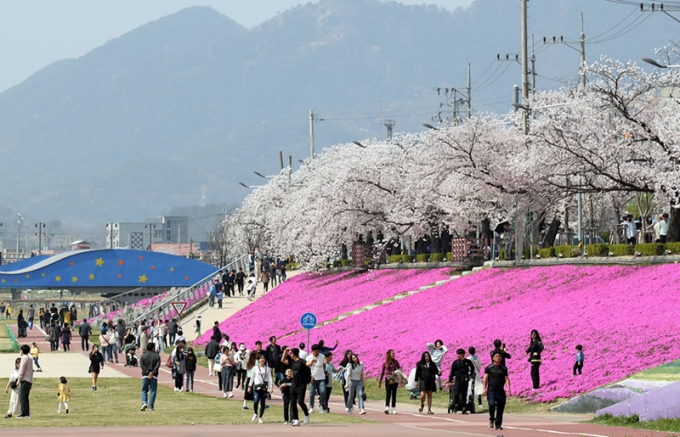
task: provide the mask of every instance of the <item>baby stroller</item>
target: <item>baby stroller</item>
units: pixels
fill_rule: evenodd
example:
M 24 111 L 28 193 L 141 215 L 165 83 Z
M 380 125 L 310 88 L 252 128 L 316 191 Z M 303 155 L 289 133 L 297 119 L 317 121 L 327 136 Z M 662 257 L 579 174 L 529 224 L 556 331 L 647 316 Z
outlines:
M 136 345 L 133 343 L 129 344 L 124 346 L 124 351 L 126 358 L 126 362 L 125 367 L 138 367 L 138 359 L 135 353 L 136 351 Z
M 466 402 L 466 411 L 470 413 L 470 414 L 474 414 L 476 410 L 474 389 L 475 381 L 473 377 L 468 383 L 468 388 L 467 393 L 465 398 Z M 449 399 L 448 412 L 449 414 L 454 413 L 462 410 L 459 405 L 456 405 L 455 392 L 454 388 L 457 381 L 449 387 Z

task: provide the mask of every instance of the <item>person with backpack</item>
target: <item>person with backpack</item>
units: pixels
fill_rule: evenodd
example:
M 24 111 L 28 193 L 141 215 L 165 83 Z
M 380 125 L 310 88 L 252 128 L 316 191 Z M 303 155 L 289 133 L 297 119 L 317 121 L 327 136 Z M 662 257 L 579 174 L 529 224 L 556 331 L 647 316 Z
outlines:
M 260 424 L 264 423 L 262 419 L 266 406 L 267 393 L 271 394 L 273 390 L 272 375 L 264 356 L 260 356 L 257 366 L 253 369 L 250 382 L 249 381 L 248 391 L 253 393 L 254 397 L 254 412 L 252 420 L 253 422 L 257 418 Z

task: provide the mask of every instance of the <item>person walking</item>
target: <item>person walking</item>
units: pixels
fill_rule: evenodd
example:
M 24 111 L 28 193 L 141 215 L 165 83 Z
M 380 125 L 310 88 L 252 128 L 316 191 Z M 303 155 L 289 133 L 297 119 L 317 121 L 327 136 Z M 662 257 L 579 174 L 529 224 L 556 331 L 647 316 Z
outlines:
M 243 296 L 244 285 L 245 279 L 245 273 L 244 273 L 242 268 L 239 268 L 238 272 L 235 275 L 235 284 L 237 285 L 240 297 L 241 296 Z
M 465 358 L 465 351 L 462 349 L 457 349 L 457 358 L 452 364 L 452 365 L 449 377 L 449 384 L 453 383 L 454 397 L 454 405 L 453 410 L 455 413 L 456 405 L 461 409 L 463 415 L 468 414 L 467 410 L 468 400 L 468 389 L 471 378 L 474 378 L 475 371 L 474 364 L 469 360 Z
M 361 363 L 359 358 L 356 354 L 352 354 L 350 364 L 349 362 L 346 369 L 347 375 L 346 384 L 346 388 L 349 392 L 348 396 L 348 400 L 345 405 L 348 414 L 352 414 L 354 409 L 353 407 L 352 400 L 356 394 L 360 410 L 359 414 L 362 415 L 366 414 L 363 397 L 364 393 L 363 377 L 364 367 L 363 363 Z
M 469 347 L 468 351 L 469 355 L 467 359 L 473 364 L 475 370 L 474 387 L 474 392 L 477 396 L 478 403 L 480 408 L 482 405 L 482 394 L 483 390 L 482 377 L 482 367 L 480 359 L 476 355 L 476 351 L 475 347 Z
M 382 366 L 381 373 L 378 383 L 380 388 L 382 383 L 385 382 L 386 394 L 385 408 L 384 410 L 385 414 L 397 414 L 396 409 L 396 402 L 398 383 L 394 377 L 394 373 L 402 367 L 396 359 L 394 350 L 390 349 L 386 353 L 385 361 Z
M 88 320 L 84 318 L 82 322 L 78 328 L 78 333 L 81 338 L 81 349 L 84 351 L 89 351 L 89 338 L 92 333 L 91 325 L 86 321 Z
M 69 386 L 68 386 L 66 378 L 62 376 L 60 379 L 60 383 L 57 388 L 58 400 L 59 401 L 57 413 L 61 415 L 62 405 L 65 407 L 65 413 L 68 414 L 69 412 L 69 407 L 68 402 L 70 401 L 70 397 L 71 391 Z
M 167 329 L 169 340 L 169 345 L 174 348 L 175 344 L 176 337 L 179 327 L 179 326 L 175 318 L 173 318 L 167 325 Z
M 155 352 L 155 347 L 153 343 L 149 343 L 140 360 L 140 366 L 142 374 L 141 403 L 142 401 L 141 411 L 149 410 L 154 412 L 157 387 L 158 376 L 161 362 L 159 354 Z
M 11 373 L 8 383 L 4 392 L 7 393 L 11 390 L 8 410 L 5 418 L 9 418 L 14 417 L 20 415 L 19 394 L 19 390 L 20 386 L 19 381 L 19 369 L 21 361 L 21 358 L 16 358 L 14 368 Z
M 575 349 L 577 350 L 575 363 L 573 367 L 573 376 L 576 376 L 578 370 L 578 375 L 582 375 L 582 369 L 585 357 L 584 358 L 583 347 L 581 344 L 578 344 Z
M 501 364 L 502 360 L 502 356 L 500 352 L 496 352 L 493 356 L 493 363 L 485 368 L 485 375 L 483 381 L 484 390 L 483 394 L 487 396 L 487 400 L 489 407 L 489 427 L 498 430 L 502 430 L 503 414 L 506 402 L 506 397 L 511 394 L 509 378 L 507 368 Z M 507 392 L 503 389 L 507 385 Z
M 537 390 L 540 386 L 540 373 L 539 373 L 541 362 L 541 354 L 544 348 L 538 331 L 534 329 L 531 332 L 531 337 L 530 344 L 526 351 L 526 355 L 528 356 L 528 360 L 531 364 L 531 377 L 533 385 L 533 390 Z
M 61 340 L 63 351 L 66 352 L 70 351 L 70 342 L 72 335 L 70 328 L 68 323 L 64 323 L 64 325 L 61 334 Z
M 18 372 L 19 390 L 18 394 L 20 409 L 20 414 L 16 418 L 25 419 L 30 418 L 30 393 L 33 383 L 33 365 L 32 360 L 30 357 L 30 347 L 25 344 L 20 347 L 21 355 L 21 359 Z
M 52 321 L 48 330 L 48 336 L 50 344 L 50 351 L 58 351 L 58 346 L 60 335 L 60 331 L 57 325 Z
M 309 400 L 309 405 L 310 411 L 314 410 L 315 397 L 317 393 L 319 397 L 319 411 L 322 415 L 327 410 L 326 397 L 326 387 L 325 383 L 326 379 L 325 366 L 325 357 L 319 353 L 321 349 L 317 343 L 312 346 L 312 353 L 306 357 L 306 364 L 309 368 L 311 373 L 311 378 Z
M 172 372 L 175 384 L 174 392 L 181 392 L 183 387 L 184 376 L 186 364 L 186 354 L 183 343 L 179 343 L 175 348 L 171 356 L 173 367 Z
M 23 313 L 23 309 L 20 309 L 17 318 L 18 337 L 22 338 L 27 337 L 27 326 L 28 326 Z
M 40 367 L 39 360 L 39 356 L 40 352 L 36 342 L 33 342 L 32 345 L 30 352 L 34 364 L 36 368 L 35 372 L 42 372 L 41 365 Z
M 187 350 L 186 361 L 186 392 L 194 392 L 194 377 L 197 366 L 197 357 L 194 352 L 193 348 L 189 347 Z
M 91 375 L 92 381 L 92 386 L 91 390 L 96 392 L 97 388 L 97 384 L 98 376 L 100 372 L 104 367 L 105 361 L 104 357 L 100 351 L 98 345 L 92 345 L 92 350 L 89 355 L 90 365 L 88 370 Z
M 285 371 L 284 378 L 278 386 L 281 392 L 283 403 L 284 424 L 286 425 L 290 424 L 290 393 L 293 377 L 293 372 L 290 368 Z
M 194 323 L 195 325 L 195 335 L 197 339 L 201 334 L 201 328 L 202 320 L 202 316 L 199 314 L 196 318 Z
M 258 359 L 258 363 L 253 370 L 250 382 L 249 381 L 248 391 L 253 393 L 254 397 L 254 413 L 251 421 L 258 419 L 259 424 L 263 423 L 262 419 L 266 406 L 267 393 L 271 394 L 273 391 L 272 374 L 267 364 L 267 360 L 263 355 Z
M 245 385 L 247 369 L 246 368 L 250 354 L 246 347 L 245 343 L 239 343 L 239 351 L 236 353 L 235 358 L 236 363 L 235 370 L 237 379 L 237 383 L 236 388 L 242 387 L 241 388 L 243 391 L 245 389 Z
M 428 410 L 427 414 L 434 414 L 431 409 L 432 403 L 432 393 L 437 390 L 436 380 L 438 375 L 441 373 L 435 363 L 432 361 L 430 353 L 426 351 L 422 353 L 421 358 L 416 367 L 415 382 L 418 383 L 421 393 L 419 413 L 423 413 L 425 399 L 427 396 Z
M 205 351 L 205 355 L 208 360 L 208 364 L 209 376 L 215 376 L 216 372 L 214 368 L 215 366 L 215 356 L 219 353 L 220 347 L 216 337 L 212 336 L 206 346 Z
M 35 316 L 35 309 L 31 303 L 27 312 L 27 323 L 28 329 L 32 330 L 34 322 Z
M 293 348 L 290 353 L 291 365 L 291 369 L 293 373 L 293 381 L 291 387 L 291 397 L 290 401 L 291 407 L 291 413 L 290 417 L 292 426 L 300 426 L 298 406 L 303 410 L 304 416 L 304 425 L 309 424 L 310 420 L 309 411 L 305 403 L 305 394 L 307 385 L 311 382 L 311 372 L 305 360 L 300 359 L 298 348 Z
M 233 381 L 235 361 L 232 350 L 227 346 L 223 346 L 221 349 L 221 355 L 220 359 L 222 382 L 222 388 L 224 392 L 223 398 L 233 398 Z

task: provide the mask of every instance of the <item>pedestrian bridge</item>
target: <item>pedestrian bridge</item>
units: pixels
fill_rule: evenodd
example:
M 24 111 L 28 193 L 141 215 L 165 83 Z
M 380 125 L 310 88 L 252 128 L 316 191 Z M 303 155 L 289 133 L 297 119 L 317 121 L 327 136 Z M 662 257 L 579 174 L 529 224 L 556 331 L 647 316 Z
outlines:
M 161 287 L 188 287 L 217 272 L 218 268 L 207 263 L 169 254 L 148 251 L 121 249 L 96 249 L 67 252 L 52 256 L 37 256 L 0 267 L 0 288 L 21 289 L 79 289 Z

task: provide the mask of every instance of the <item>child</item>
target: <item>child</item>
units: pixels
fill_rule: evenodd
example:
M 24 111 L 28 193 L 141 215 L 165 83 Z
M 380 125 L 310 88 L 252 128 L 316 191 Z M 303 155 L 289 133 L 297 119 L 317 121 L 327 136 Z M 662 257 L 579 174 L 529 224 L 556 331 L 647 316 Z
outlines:
M 69 412 L 69 408 L 68 403 L 70 400 L 70 387 L 68 387 L 66 378 L 62 376 L 60 379 L 60 383 L 58 386 L 57 390 L 59 402 L 58 410 L 58 414 L 61 414 L 62 404 L 64 405 L 66 414 L 70 413 Z
M 10 376 L 9 381 L 5 390 L 5 393 L 8 393 L 11 388 L 9 407 L 5 418 L 10 418 L 14 416 L 18 416 L 20 414 L 19 401 L 19 373 L 18 371 L 21 360 L 21 358 L 17 358 L 15 361 L 15 368 L 12 372 Z
M 580 376 L 582 373 L 583 362 L 585 357 L 584 356 L 582 349 L 583 349 L 582 345 L 578 344 L 576 347 L 577 354 L 576 355 L 576 361 L 573 368 L 573 376 L 576 376 L 577 369 Z
M 39 364 L 39 350 L 36 342 L 32 342 L 32 347 L 30 351 L 30 355 L 32 356 L 34 365 L 35 365 L 37 369 L 36 372 L 41 372 L 42 370 Z
M 292 369 L 287 369 L 285 372 L 285 377 L 280 383 L 279 388 L 281 391 L 283 400 L 284 424 L 290 424 L 290 414 L 289 416 L 290 409 L 290 392 L 293 379 L 293 374 Z
M 194 352 L 193 348 L 189 347 L 187 351 L 186 362 L 186 391 L 189 392 L 189 391 L 194 392 L 194 376 L 197 366 L 197 357 Z

